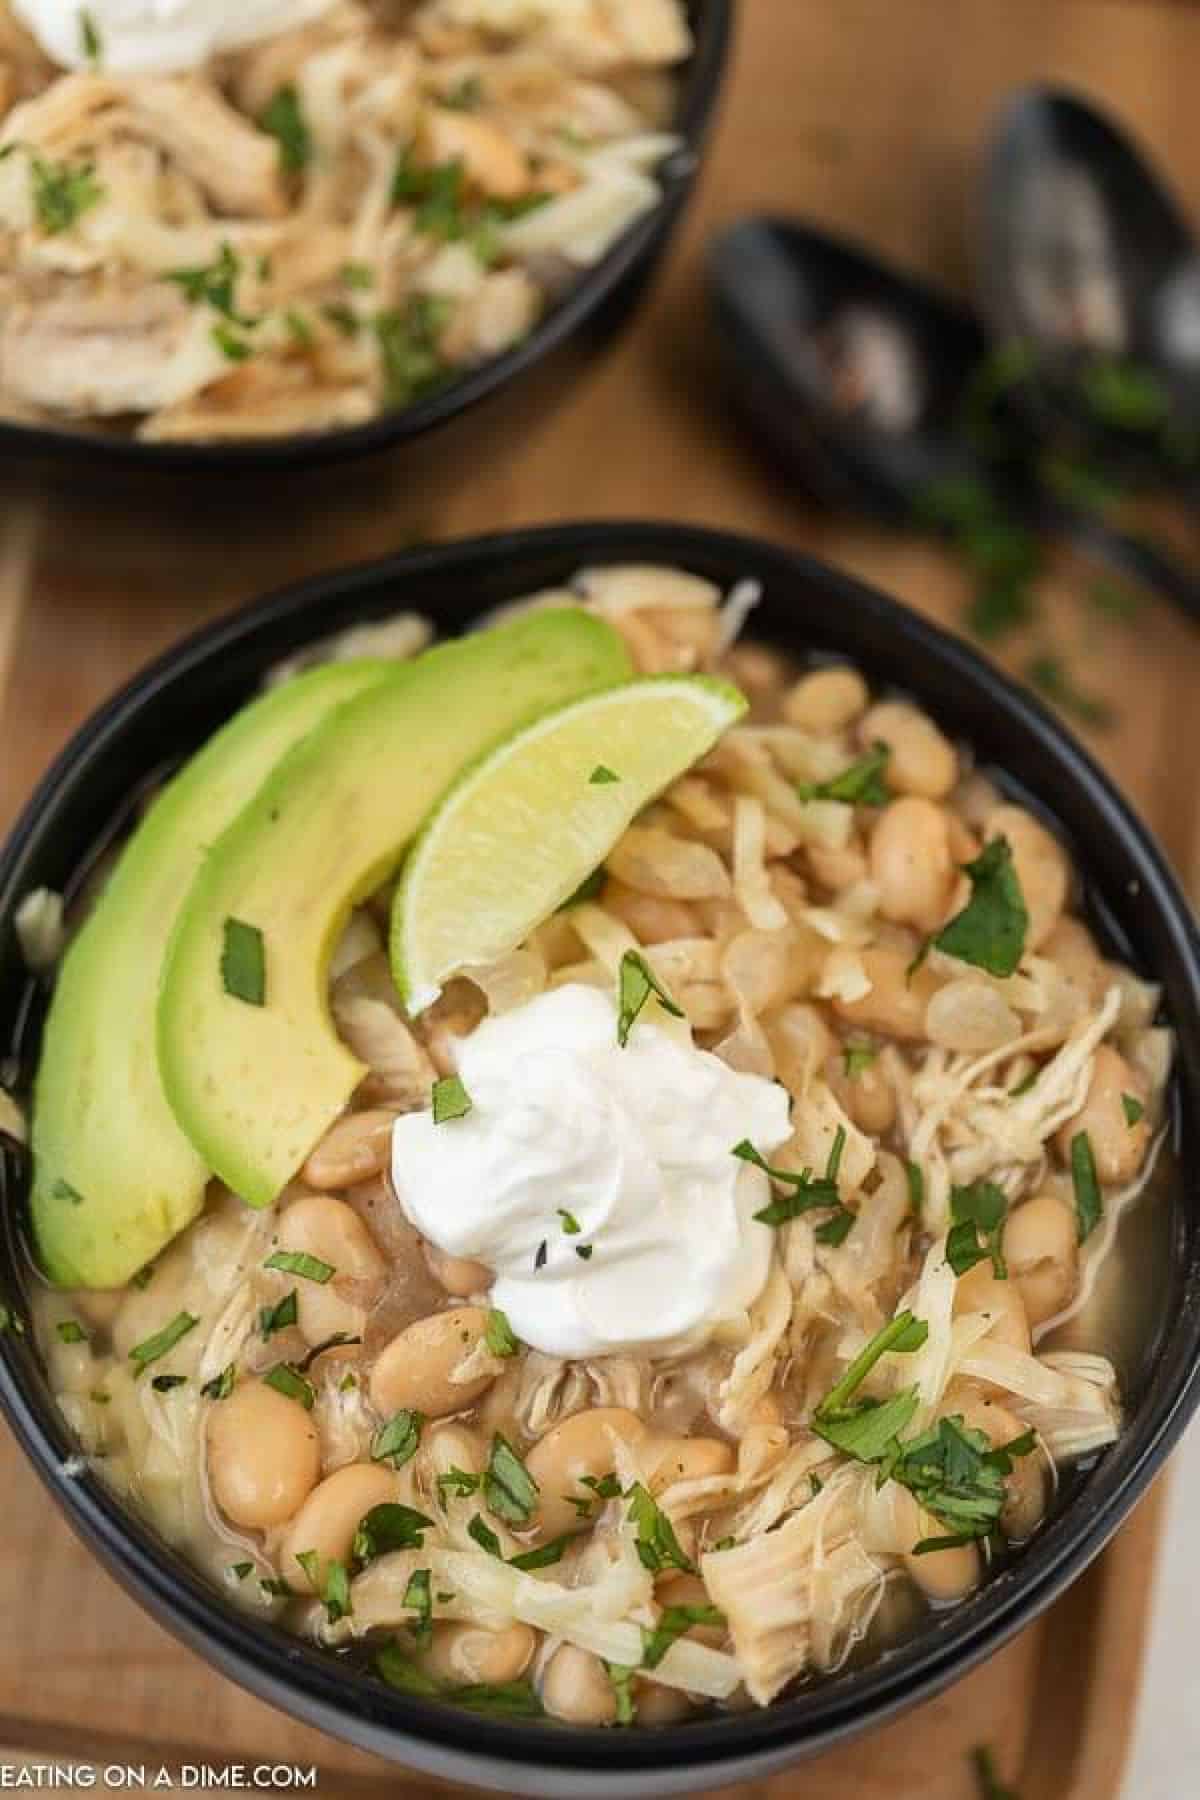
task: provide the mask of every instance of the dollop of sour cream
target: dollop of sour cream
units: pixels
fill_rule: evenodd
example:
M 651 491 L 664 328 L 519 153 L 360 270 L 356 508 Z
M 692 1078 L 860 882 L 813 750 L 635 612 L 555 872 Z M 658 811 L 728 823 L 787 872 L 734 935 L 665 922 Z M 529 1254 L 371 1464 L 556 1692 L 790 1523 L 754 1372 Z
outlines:
M 324 12 L 333 0 L 13 0 L 14 10 L 49 57 L 60 66 L 77 69 L 90 65 L 114 74 L 171 73 L 197 68 L 213 55 L 249 44 L 302 24 Z
M 392 1180 L 405 1213 L 425 1237 L 450 1255 L 480 1260 L 495 1274 L 492 1298 L 522 1342 L 550 1354 L 577 1359 L 702 1339 L 752 1305 L 767 1279 L 773 1233 L 752 1215 L 769 1200 L 769 1178 L 731 1153 L 746 1138 L 765 1156 L 790 1136 L 788 1096 L 780 1085 L 732 1068 L 643 1016 L 620 1048 L 615 1000 L 591 986 L 568 984 L 483 1023 L 459 1045 L 458 1072 L 472 1103 L 467 1115 L 435 1125 L 431 1111 L 399 1117 L 392 1138 Z

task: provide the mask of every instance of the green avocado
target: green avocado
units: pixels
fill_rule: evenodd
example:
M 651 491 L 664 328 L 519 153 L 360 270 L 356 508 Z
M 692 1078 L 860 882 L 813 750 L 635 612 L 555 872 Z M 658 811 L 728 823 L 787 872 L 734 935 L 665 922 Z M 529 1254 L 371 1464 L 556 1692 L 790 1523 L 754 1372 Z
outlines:
M 177 1124 L 164 1095 L 155 1052 L 155 1015 L 161 966 L 171 925 L 209 844 L 226 828 L 284 753 L 335 709 L 395 672 L 396 664 L 373 660 L 329 665 L 285 684 L 248 705 L 209 741 L 164 788 L 126 843 L 111 877 L 61 963 L 48 1013 L 35 1085 L 32 1124 L 33 1179 L 31 1209 L 35 1249 L 46 1275 L 60 1285 L 105 1288 L 123 1284 L 189 1222 L 201 1208 L 210 1169 Z
M 628 678 L 631 665 L 614 628 L 579 608 L 533 612 L 491 629 L 432 649 L 345 708 L 291 751 L 210 851 L 178 915 L 164 967 L 158 1018 L 158 1062 L 170 1106 L 203 1162 L 254 1207 L 272 1203 L 346 1104 L 367 1071 L 335 1034 L 327 996 L 329 958 L 351 910 L 391 876 L 420 825 L 463 769 L 489 748 L 549 708 Z

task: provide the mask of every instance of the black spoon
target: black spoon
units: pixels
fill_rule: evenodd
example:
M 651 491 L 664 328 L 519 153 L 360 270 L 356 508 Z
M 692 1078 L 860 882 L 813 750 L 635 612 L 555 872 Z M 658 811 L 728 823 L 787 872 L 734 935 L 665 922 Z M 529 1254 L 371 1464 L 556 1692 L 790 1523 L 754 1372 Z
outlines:
M 989 150 L 984 174 L 981 303 L 990 332 L 998 342 L 1019 340 L 1031 347 L 1041 379 L 1034 386 L 1041 403 L 1116 452 L 1164 461 L 1161 428 L 1169 419 L 1193 456 L 1200 424 L 1200 248 L 1173 195 L 1117 125 L 1081 98 L 1047 86 L 1020 92 L 1004 111 Z M 1087 378 L 1109 367 L 1108 393 Z
M 973 433 L 970 416 L 985 400 L 979 384 L 995 379 L 982 326 L 968 308 L 849 243 L 804 224 L 766 217 L 744 220 L 719 237 L 710 254 L 711 292 L 720 339 L 735 368 L 734 396 L 763 435 L 820 498 L 898 524 L 929 523 L 931 495 L 958 485 L 996 493 L 1006 514 L 1034 530 L 1064 533 L 1093 558 L 1163 592 L 1200 618 L 1200 582 L 1150 544 L 1117 531 L 1086 509 L 1070 503 L 1031 473 L 1027 458 L 1017 468 L 995 463 L 987 447 L 987 419 Z

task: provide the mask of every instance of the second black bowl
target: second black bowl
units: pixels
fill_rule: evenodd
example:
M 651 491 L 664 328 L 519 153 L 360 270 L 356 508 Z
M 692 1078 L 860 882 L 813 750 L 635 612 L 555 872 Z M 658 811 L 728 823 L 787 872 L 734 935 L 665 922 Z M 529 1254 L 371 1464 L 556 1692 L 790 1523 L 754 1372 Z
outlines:
M 961 644 L 878 593 L 809 560 L 748 539 L 690 528 L 608 523 L 523 532 L 422 551 L 305 583 L 196 635 L 145 672 L 86 724 L 48 774 L 0 855 L 0 1042 L 14 1057 L 4 1077 L 27 1086 L 35 1059 L 39 1000 L 19 957 L 13 913 L 31 887 L 71 887 L 103 830 L 153 770 L 191 750 L 251 694 L 271 663 L 333 630 L 409 607 L 427 612 L 449 633 L 519 594 L 560 585 L 582 566 L 628 561 L 680 565 L 727 587 L 747 577 L 763 585 L 754 633 L 795 653 L 851 657 L 874 684 L 908 690 L 1017 792 L 1035 798 L 1072 845 L 1092 920 L 1111 948 L 1160 983 L 1178 1044 L 1175 1113 L 1183 1181 L 1172 1194 L 1161 1247 L 1164 1272 L 1139 1271 L 1153 1298 L 1148 1339 L 1126 1372 L 1127 1425 L 1119 1441 L 1080 1479 L 1030 1546 L 959 1607 L 931 1616 L 916 1635 L 869 1663 L 818 1681 L 761 1712 L 731 1714 L 664 1729 L 609 1731 L 470 1716 L 389 1690 L 276 1628 L 243 1617 L 80 1463 L 28 1334 L 0 1333 L 0 1402 L 26 1454 L 75 1529 L 138 1601 L 223 1673 L 303 1720 L 402 1764 L 505 1791 L 586 1800 L 693 1792 L 763 1774 L 875 1725 L 960 1676 L 1038 1614 L 1098 1553 L 1141 1495 L 1200 1399 L 1200 1202 L 1190 1173 L 1200 1152 L 1200 932 L 1156 844 L 1090 758 L 1039 704 Z M 29 1273 L 20 1238 L 23 1162 L 9 1141 L 0 1169 L 6 1240 L 0 1251 L 0 1299 L 20 1316 Z

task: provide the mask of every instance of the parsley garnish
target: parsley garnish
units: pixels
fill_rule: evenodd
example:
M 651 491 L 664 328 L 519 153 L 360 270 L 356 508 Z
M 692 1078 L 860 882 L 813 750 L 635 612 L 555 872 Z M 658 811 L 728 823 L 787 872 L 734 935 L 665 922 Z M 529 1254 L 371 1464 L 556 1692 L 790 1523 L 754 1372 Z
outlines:
M 399 1691 L 422 1698 L 440 1697 L 443 1691 L 435 1679 L 409 1657 L 408 1658 L 394 1642 L 381 1646 L 373 1658 L 373 1666 L 377 1674 L 390 1686 Z
M 267 1385 L 311 1411 L 315 1400 L 315 1393 L 311 1384 L 290 1364 L 280 1363 L 272 1367 L 263 1378 Z
M 1143 1118 L 1145 1109 L 1143 1103 L 1135 1096 L 1124 1091 L 1121 1096 L 1122 1109 L 1127 1125 L 1132 1128 Z
M 154 1390 L 160 1392 L 167 1392 L 186 1384 L 186 1377 L 181 1375 L 161 1374 L 152 1378 L 151 1385 Z
M 406 405 L 440 385 L 448 375 L 438 347 L 438 339 L 448 317 L 449 303 L 442 297 L 418 294 L 410 296 L 403 310 L 391 309 L 376 314 L 373 324 L 381 355 L 388 405 L 394 408 Z
M 1041 1070 L 1036 1066 L 1008 1092 L 1010 1098 L 1019 1098 L 1031 1091 L 1039 1076 Z
M 501 1309 L 491 1308 L 487 1315 L 485 1329 L 485 1341 L 488 1351 L 495 1356 L 504 1359 L 510 1358 L 518 1354 L 521 1348 L 520 1341 L 514 1333 L 505 1313 Z
M 261 1338 L 266 1341 L 276 1332 L 297 1324 L 298 1302 L 297 1290 L 293 1289 L 272 1307 L 266 1306 L 260 1308 L 258 1321 Z
M 260 1007 L 265 1004 L 265 956 L 263 935 L 259 927 L 228 916 L 223 924 L 223 946 L 220 964 L 221 979 L 225 993 L 249 1005 Z
M 435 1081 L 432 1092 L 432 1105 L 433 1121 L 435 1125 L 451 1121 L 466 1116 L 472 1109 L 473 1103 L 459 1075 L 451 1075 Z
M 424 1547 L 424 1531 L 433 1528 L 434 1521 L 416 1509 L 398 1502 L 383 1502 L 371 1508 L 360 1521 L 353 1539 L 352 1560 L 361 1567 L 387 1552 Z
M 684 1018 L 684 1013 L 658 981 L 644 958 L 637 951 L 629 950 L 622 956 L 619 973 L 619 1013 L 617 1035 L 619 1046 L 625 1047 L 634 1024 L 652 994 L 669 1014 L 677 1018 Z
M 368 290 L 374 286 L 375 278 L 374 270 L 368 265 L 360 262 L 348 262 L 343 264 L 340 273 L 340 280 L 346 287 L 360 291 Z
M 322 305 L 321 310 L 324 317 L 346 338 L 355 338 L 360 330 L 360 321 L 352 308 L 343 303 L 331 302 Z
M 637 1533 L 636 1545 L 639 1559 L 651 1573 L 656 1574 L 670 1566 L 686 1573 L 695 1573 L 695 1566 L 683 1552 L 669 1518 L 658 1506 L 644 1485 L 636 1482 L 624 1496 L 631 1501 L 627 1518 L 635 1525 Z
M 262 1592 L 269 1597 L 291 1597 L 294 1592 L 285 1580 L 272 1577 L 260 1578 L 259 1585 Z
M 58 1322 L 56 1328 L 57 1336 L 63 1343 L 70 1344 L 88 1342 L 87 1335 L 80 1324 L 75 1319 L 66 1319 Z
M 877 1046 L 867 1044 L 847 1044 L 843 1050 L 843 1065 L 846 1076 L 850 1079 L 855 1079 L 874 1064 L 879 1054 Z
M 499 1538 L 495 1532 L 489 1527 L 479 1514 L 475 1514 L 467 1526 L 468 1535 L 489 1554 L 502 1561 L 504 1560 Z
M 284 322 L 288 331 L 297 344 L 305 348 L 313 346 L 315 337 L 312 325 L 298 309 L 290 308 L 284 312 Z
M 660 1615 L 653 1629 L 641 1628 L 643 1648 L 642 1667 L 652 1669 L 658 1666 L 676 1640 L 694 1625 L 725 1626 L 725 1615 L 713 1605 L 680 1605 L 666 1607 Z
M 575 1246 L 575 1254 L 581 1260 L 587 1261 L 591 1259 L 594 1251 L 594 1245 L 590 1245 Z
M 30 163 L 34 208 L 39 223 L 45 235 L 56 235 L 69 228 L 103 197 L 104 190 L 95 178 L 92 162 L 73 164 L 66 162 L 55 163 L 33 154 Z
M 331 1559 L 327 1566 L 321 1597 L 325 1606 L 328 1621 L 332 1624 L 353 1612 L 350 1591 L 349 1573 L 344 1563 L 337 1559 Z
M 288 83 L 278 89 L 259 118 L 259 127 L 273 136 L 278 140 L 281 169 L 290 174 L 298 172 L 309 162 L 312 154 L 312 141 L 295 86 Z
M 1008 840 L 1000 836 L 990 841 L 975 860 L 963 866 L 973 891 L 967 905 L 930 940 L 933 946 L 949 955 L 1002 978 L 1013 975 L 1024 952 L 1029 919 Z
M 421 1647 L 427 1647 L 432 1638 L 432 1597 L 430 1568 L 414 1570 L 408 1581 L 401 1605 L 417 1614 L 413 1629 L 416 1643 Z
M 310 1254 L 301 1252 L 292 1252 L 280 1250 L 273 1253 L 264 1263 L 265 1268 L 292 1274 L 322 1284 L 327 1283 L 336 1272 L 333 1266 Z
M 251 1561 L 242 1561 L 229 1566 L 232 1573 L 240 1583 L 252 1572 L 254 1566 Z
M 589 777 L 589 785 L 605 785 L 618 783 L 621 779 L 613 770 L 602 764 L 597 764 L 593 769 Z
M 833 778 L 819 783 L 801 784 L 798 788 L 799 797 L 805 801 L 820 799 L 878 807 L 886 806 L 891 797 L 883 779 L 890 754 L 887 744 L 878 741 L 868 753 Z
M 1103 1214 L 1103 1203 L 1092 1146 L 1088 1133 L 1076 1133 L 1071 1142 L 1071 1170 L 1077 1216 L 1078 1242 L 1083 1243 L 1099 1223 Z
M 236 1378 L 235 1363 L 230 1363 L 215 1377 L 203 1384 L 200 1391 L 203 1398 L 215 1401 L 223 1400 L 232 1393 Z
M 197 1317 L 186 1311 L 182 1311 L 158 1332 L 134 1347 L 129 1353 L 129 1358 L 138 1373 L 167 1353 L 199 1322 Z
M 558 1215 L 562 1221 L 562 1229 L 565 1235 L 578 1235 L 582 1229 L 578 1219 L 568 1210 L 561 1207 L 557 1209 Z
M 981 1261 L 990 1257 L 995 1278 L 1002 1280 L 1007 1278 L 1007 1269 L 1002 1250 L 1002 1235 L 1007 1209 L 1007 1197 L 997 1185 L 985 1180 L 980 1180 L 967 1186 L 954 1186 L 951 1193 L 951 1212 L 953 1223 L 947 1237 L 946 1258 L 956 1276 L 961 1276 Z
M 509 1566 L 527 1572 L 557 1564 L 571 1540 L 571 1534 L 566 1534 L 541 1546 L 513 1556 L 509 1560 Z
M 370 1454 L 373 1461 L 389 1463 L 394 1469 L 398 1469 L 411 1459 L 418 1447 L 424 1423 L 424 1415 L 412 1409 L 401 1409 L 373 1437 Z
M 501 1434 L 495 1433 L 488 1465 L 483 1477 L 482 1490 L 485 1503 L 495 1515 L 512 1524 L 524 1524 L 531 1518 L 536 1506 L 539 1489 L 512 1445 Z

